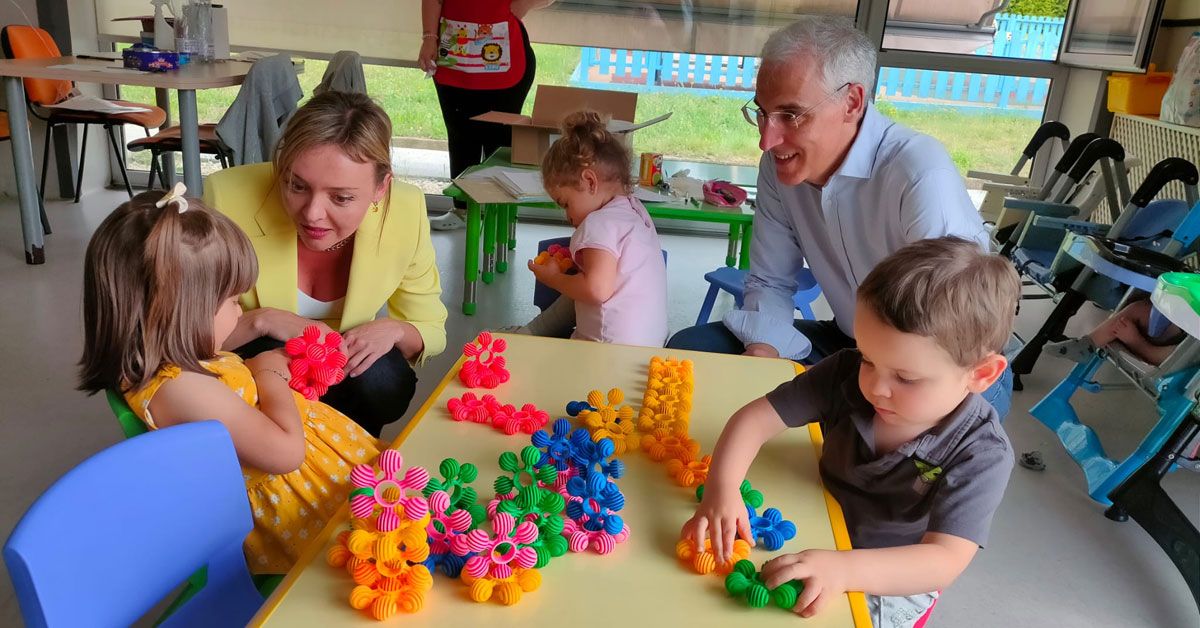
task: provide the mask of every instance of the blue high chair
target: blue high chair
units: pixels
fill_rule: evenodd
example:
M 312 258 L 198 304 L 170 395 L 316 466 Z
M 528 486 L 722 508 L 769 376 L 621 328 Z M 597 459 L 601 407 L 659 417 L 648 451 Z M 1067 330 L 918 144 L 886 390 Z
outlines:
M 207 566 L 207 584 L 160 624 L 164 626 L 216 626 L 245 625 L 263 602 L 247 569 L 242 544 L 253 525 L 240 466 L 230 436 L 220 422 L 208 421 L 161 429 L 121 442 L 91 457 L 59 479 L 30 507 L 5 544 L 3 555 L 27 626 L 133 625 L 200 567 Z
M 1197 188 L 1200 177 L 1195 166 L 1182 158 L 1169 158 L 1155 165 L 1111 226 L 1052 216 L 1034 216 L 1027 226 L 1021 247 L 1014 250 L 1013 258 L 1019 270 L 1058 302 L 1036 334 L 1027 340 L 1012 361 L 1015 391 L 1023 388 L 1020 376 L 1031 372 L 1047 342 L 1063 339 L 1063 332 L 1068 322 L 1085 302 L 1090 301 L 1107 310 L 1113 309 L 1123 296 L 1125 290 L 1111 279 L 1096 280 L 1095 273 L 1085 268 L 1068 253 L 1069 245 L 1081 236 L 1103 236 L 1121 244 L 1165 252 L 1178 232 L 1200 198 Z M 1152 202 L 1168 183 L 1183 182 L 1186 201 Z M 1168 254 L 1174 256 L 1187 251 L 1191 241 L 1186 247 L 1174 249 Z
M 1188 395 L 1188 387 L 1200 368 L 1200 341 L 1188 338 L 1159 366 L 1148 365 L 1129 352 L 1104 348 L 1094 351 L 1029 411 L 1035 418 L 1057 434 L 1066 451 L 1082 468 L 1087 482 L 1089 497 L 1102 504 L 1111 505 L 1108 494 L 1145 463 L 1192 410 L 1196 400 Z M 1112 282 L 1121 288 L 1126 296 L 1113 309 L 1119 309 L 1138 291 L 1148 293 L 1154 290 L 1158 277 L 1164 273 L 1186 271 L 1186 266 L 1174 256 L 1183 251 L 1190 250 L 1200 236 L 1200 203 L 1196 204 L 1161 253 L 1133 247 L 1111 240 L 1075 234 L 1068 235 L 1066 252 L 1086 268 L 1073 288 L 1083 300 L 1091 288 L 1112 293 Z M 1096 372 L 1108 360 L 1156 402 L 1161 419 L 1135 451 L 1123 460 L 1109 458 L 1093 429 L 1082 423 L 1069 401 L 1080 388 L 1096 394 L 1105 388 L 1093 380 Z M 1110 515 L 1119 518 L 1122 514 L 1113 510 Z

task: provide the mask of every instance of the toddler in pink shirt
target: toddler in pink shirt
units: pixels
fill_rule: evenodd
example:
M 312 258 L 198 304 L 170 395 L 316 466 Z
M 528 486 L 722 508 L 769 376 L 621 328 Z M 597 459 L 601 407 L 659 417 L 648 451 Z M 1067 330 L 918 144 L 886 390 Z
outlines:
M 573 302 L 574 328 L 571 338 L 619 344 L 661 347 L 667 338 L 666 270 L 656 229 L 642 203 L 632 195 L 632 168 L 629 153 L 596 111 L 582 111 L 569 115 L 563 122 L 562 137 L 551 146 L 542 162 L 542 179 L 548 193 L 566 212 L 567 218 L 576 229 L 569 245 L 578 273 L 564 274 L 557 265 L 528 263 L 537 280 L 564 295 L 548 310 L 564 310 Z

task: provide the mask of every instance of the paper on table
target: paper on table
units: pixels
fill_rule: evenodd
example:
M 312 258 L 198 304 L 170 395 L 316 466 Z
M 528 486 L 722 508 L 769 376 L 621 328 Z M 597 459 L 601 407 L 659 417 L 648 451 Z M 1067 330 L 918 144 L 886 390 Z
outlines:
M 686 199 L 678 198 L 657 192 L 651 189 L 640 186 L 635 186 L 634 191 L 634 196 L 643 202 L 664 203 L 678 203 L 682 204 L 686 203 Z
M 540 173 L 536 171 L 519 170 L 517 171 L 501 172 L 496 174 L 494 178 L 505 190 L 517 200 L 549 199 L 544 189 Z
M 114 114 L 148 112 L 149 108 L 122 105 L 116 104 L 110 101 L 87 95 L 79 95 L 54 105 L 47 105 L 51 108 L 79 111 L 85 111 Z

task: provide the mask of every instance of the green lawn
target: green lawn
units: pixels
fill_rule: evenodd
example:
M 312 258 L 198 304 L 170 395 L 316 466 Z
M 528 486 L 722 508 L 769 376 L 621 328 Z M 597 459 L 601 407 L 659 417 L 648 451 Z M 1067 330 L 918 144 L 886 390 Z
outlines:
M 739 109 L 743 101 L 732 98 L 656 92 L 639 95 L 639 118 L 645 119 L 671 111 L 675 113 L 669 121 L 635 133 L 634 150 L 659 152 L 680 159 L 750 164 L 758 162 L 757 131 L 745 123 Z M 931 135 L 943 142 L 962 173 L 969 169 L 1008 172 L 1039 121 L 1010 114 L 968 114 L 949 109 L 898 110 L 882 101 L 879 110 L 901 123 Z M 433 84 L 419 70 L 369 65 L 365 71 L 372 94 L 391 115 L 396 136 L 444 140 L 446 136 Z M 537 54 L 537 81 L 544 84 L 567 85 L 580 56 L 577 47 L 534 44 Z M 236 93 L 236 88 L 200 91 L 197 97 L 200 122 L 217 122 Z M 307 60 L 300 81 L 306 95 L 310 94 L 325 70 L 325 61 Z M 151 88 L 126 88 L 121 91 L 124 99 L 153 103 Z M 532 93 L 525 105 L 526 114 L 532 109 Z

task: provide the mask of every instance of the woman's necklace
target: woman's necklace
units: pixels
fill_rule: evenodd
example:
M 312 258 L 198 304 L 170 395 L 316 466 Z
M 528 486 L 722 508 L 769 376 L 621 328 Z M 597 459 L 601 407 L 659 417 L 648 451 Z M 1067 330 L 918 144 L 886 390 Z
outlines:
M 341 249 L 352 242 L 354 238 L 354 234 L 351 234 L 350 236 L 332 245 L 324 250 L 324 252 L 333 252 Z

